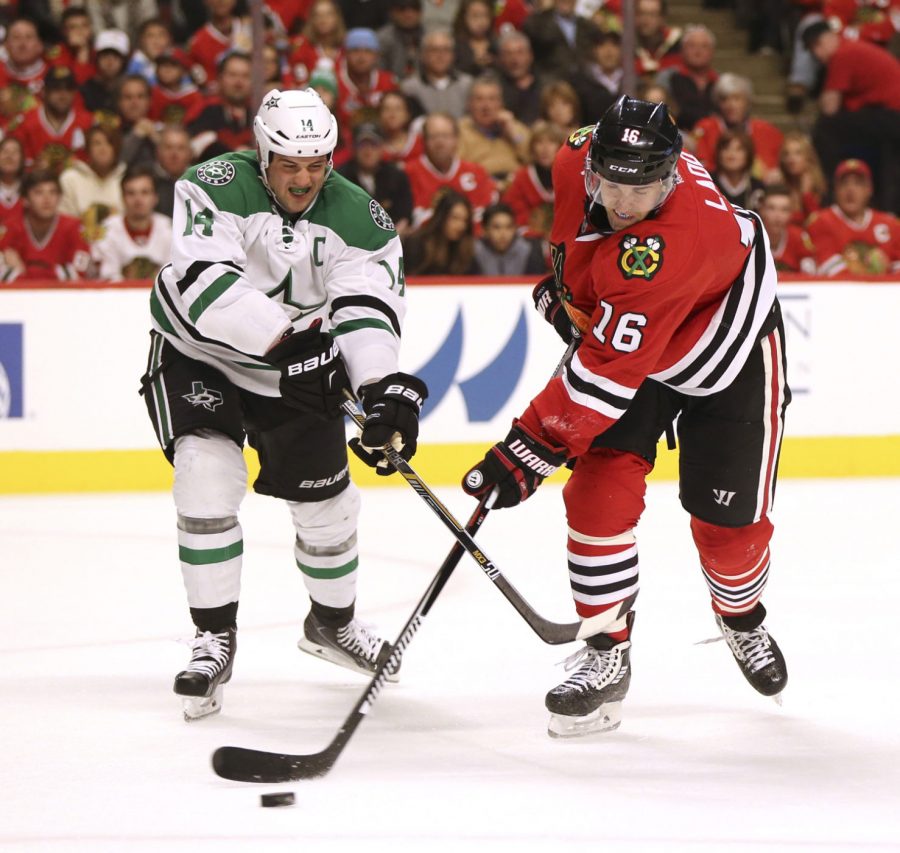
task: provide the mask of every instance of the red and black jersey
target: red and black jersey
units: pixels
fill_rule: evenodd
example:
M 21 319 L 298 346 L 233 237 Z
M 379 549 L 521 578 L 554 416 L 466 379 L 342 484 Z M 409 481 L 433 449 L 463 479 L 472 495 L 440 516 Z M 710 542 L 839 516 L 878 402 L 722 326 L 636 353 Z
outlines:
M 334 50 L 323 47 L 300 36 L 296 41 L 290 54 L 288 60 L 291 76 L 297 89 L 307 87 L 309 79 L 320 62 L 324 60 L 335 65 L 343 59 L 343 49 Z
M 73 108 L 60 128 L 54 128 L 47 119 L 45 108 L 41 105 L 29 111 L 22 117 L 20 122 L 10 128 L 9 135 L 18 138 L 23 146 L 26 162 L 30 165 L 39 159 L 44 161 L 44 167 L 52 169 L 58 173 L 68 165 L 73 155 L 82 150 L 85 144 L 85 133 L 94 121 L 93 115 L 85 109 L 78 107 Z
M 361 110 L 368 108 L 374 110 L 379 104 L 384 93 L 397 88 L 397 81 L 391 72 L 379 68 L 372 71 L 365 90 L 361 90 L 350 77 L 345 61 L 340 61 L 337 71 L 338 94 L 337 107 L 335 111 L 340 127 L 339 133 L 346 139 L 352 138 L 352 127 L 355 115 Z
M 778 243 L 771 246 L 773 258 L 776 264 L 776 269 L 780 271 L 814 274 L 816 270 L 815 251 L 811 239 L 803 229 L 795 225 L 789 224 Z
M 501 200 L 512 208 L 518 226 L 524 229 L 529 236 L 544 236 L 549 232 L 553 217 L 553 209 L 554 193 L 552 188 L 545 187 L 540 180 L 534 165 L 523 165 L 514 173 L 513 178 L 503 195 Z
M 90 262 L 90 248 L 83 234 L 81 222 L 78 218 L 59 214 L 47 235 L 40 241 L 36 239 L 25 217 L 20 215 L 11 220 L 0 237 L 0 249 L 13 249 L 20 255 L 26 270 L 17 276 L 17 280 L 55 279 L 60 280 L 71 280 L 81 278 L 87 272 Z
M 477 164 L 456 159 L 446 173 L 439 172 L 423 153 L 418 159 L 408 161 L 405 168 L 412 189 L 414 210 L 413 215 L 413 223 L 416 227 L 429 218 L 434 200 L 442 188 L 448 187 L 467 197 L 472 204 L 475 222 L 480 222 L 484 208 L 495 201 L 498 195 L 495 183 L 483 167 Z
M 204 100 L 203 96 L 194 84 L 186 83 L 175 90 L 163 87 L 158 84 L 152 86 L 149 116 L 152 120 L 169 124 L 183 124 L 197 115 L 202 107 Z
M 775 303 L 776 270 L 761 222 L 755 214 L 733 208 L 719 193 L 708 173 L 693 155 L 683 153 L 678 165 L 678 181 L 667 201 L 650 217 L 618 232 L 599 232 L 584 219 L 584 154 L 591 135 L 588 127 L 561 148 L 554 166 L 555 216 L 553 234 L 555 274 L 564 281 L 574 306 L 589 317 L 582 343 L 561 376 L 551 380 L 522 416 L 524 426 L 573 457 L 581 454 L 626 411 L 641 383 L 649 377 L 687 395 L 710 395 L 728 387 L 742 367 Z
M 886 47 L 897 31 L 896 21 L 900 20 L 900 0 L 825 0 L 822 11 L 826 18 L 837 24 L 839 29 L 848 37 L 870 42 Z
M 235 108 L 217 98 L 211 98 L 198 112 L 187 116 L 187 128 L 192 138 L 192 144 L 202 152 L 215 142 L 220 148 L 234 151 L 252 147 L 254 140 L 252 127 L 253 115 L 248 108 Z
M 819 274 L 831 276 L 846 272 L 851 274 L 878 275 L 900 271 L 900 219 L 888 213 L 868 209 L 860 224 L 849 220 L 835 204 L 828 208 L 816 212 L 811 216 L 807 226 L 808 233 L 815 249 L 815 256 Z
M 187 51 L 193 66 L 201 68 L 206 80 L 200 81 L 207 87 L 216 79 L 217 64 L 227 51 L 239 50 L 248 54 L 252 52 L 252 32 L 248 21 L 241 18 L 232 18 L 232 30 L 230 34 L 223 33 L 210 23 L 206 24 L 189 39 Z
M 756 154 L 752 175 L 758 178 L 763 178 L 766 172 L 778 167 L 781 147 L 783 143 L 783 134 L 777 127 L 765 120 L 749 118 L 741 129 L 749 135 L 753 141 Z M 692 133 L 696 141 L 696 155 L 707 170 L 715 170 L 715 146 L 727 126 L 719 115 L 712 115 L 699 120 L 693 128 Z

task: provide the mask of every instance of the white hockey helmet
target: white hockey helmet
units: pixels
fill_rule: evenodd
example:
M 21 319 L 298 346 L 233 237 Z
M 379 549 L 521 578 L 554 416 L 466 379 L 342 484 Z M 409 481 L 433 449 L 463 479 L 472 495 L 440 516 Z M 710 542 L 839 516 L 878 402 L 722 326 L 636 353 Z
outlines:
M 260 164 L 263 180 L 267 183 L 267 169 L 273 153 L 291 157 L 313 157 L 324 155 L 330 160 L 337 143 L 338 128 L 336 119 L 317 93 L 312 89 L 282 91 L 273 88 L 264 96 L 254 121 L 254 133 L 259 148 Z

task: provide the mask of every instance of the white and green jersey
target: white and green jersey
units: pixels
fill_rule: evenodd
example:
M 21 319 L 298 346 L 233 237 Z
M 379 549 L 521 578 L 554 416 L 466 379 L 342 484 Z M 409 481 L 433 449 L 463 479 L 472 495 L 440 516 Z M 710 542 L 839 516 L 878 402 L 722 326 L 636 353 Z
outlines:
M 393 223 L 382 207 L 361 189 L 333 171 L 308 209 L 295 220 L 281 212 L 264 187 L 255 152 L 228 153 L 192 168 L 176 183 L 173 223 L 172 262 L 160 271 L 151 294 L 152 325 L 180 352 L 218 368 L 237 386 L 266 396 L 278 396 L 279 371 L 259 358 L 290 324 L 299 331 L 310 327 L 317 319 L 336 338 L 355 390 L 364 382 L 396 371 L 405 300 L 405 283 L 401 245 Z

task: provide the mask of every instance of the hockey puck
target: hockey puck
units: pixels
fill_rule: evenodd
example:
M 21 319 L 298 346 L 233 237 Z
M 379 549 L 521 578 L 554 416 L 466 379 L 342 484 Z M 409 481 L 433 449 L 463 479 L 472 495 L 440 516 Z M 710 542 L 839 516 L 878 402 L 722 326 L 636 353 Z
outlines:
M 295 796 L 293 792 L 284 792 L 265 794 L 261 794 L 261 803 L 262 807 L 272 807 L 289 806 L 295 804 Z

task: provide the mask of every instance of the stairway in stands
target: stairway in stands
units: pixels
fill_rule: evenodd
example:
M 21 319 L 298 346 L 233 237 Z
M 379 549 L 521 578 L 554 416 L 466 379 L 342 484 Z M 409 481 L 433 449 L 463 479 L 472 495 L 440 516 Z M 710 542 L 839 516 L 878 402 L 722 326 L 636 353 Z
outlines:
M 754 95 L 753 114 L 774 123 L 782 130 L 799 129 L 809 132 L 815 112 L 814 105 L 808 101 L 803 112 L 795 116 L 786 111 L 784 94 L 786 77 L 785 60 L 781 55 L 750 54 L 747 50 L 748 33 L 736 25 L 734 10 L 730 9 L 704 8 L 700 0 L 669 0 L 668 23 L 682 28 L 689 24 L 704 23 L 716 36 L 716 46 L 714 66 L 720 73 L 728 71 L 747 76 L 752 80 Z

